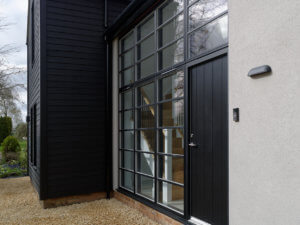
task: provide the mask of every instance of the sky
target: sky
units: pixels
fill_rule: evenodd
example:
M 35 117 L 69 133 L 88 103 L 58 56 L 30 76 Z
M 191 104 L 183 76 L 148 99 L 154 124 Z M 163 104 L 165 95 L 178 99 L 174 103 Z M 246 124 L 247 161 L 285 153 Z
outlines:
M 0 32 L 0 46 L 8 44 L 12 45 L 18 48 L 18 52 L 14 53 L 8 58 L 9 64 L 15 65 L 19 67 L 24 67 L 26 70 L 27 64 L 27 52 L 26 43 L 27 21 L 27 10 L 28 0 L 0 0 L 0 17 L 5 17 L 5 22 L 11 24 L 6 30 Z M 18 103 L 22 112 L 22 118 L 24 121 L 27 114 L 26 104 L 27 102 L 27 94 L 26 90 L 20 90 L 19 93 L 20 98 L 23 103 Z M 27 79 L 26 77 L 26 73 L 23 74 L 16 77 L 16 81 L 26 84 Z

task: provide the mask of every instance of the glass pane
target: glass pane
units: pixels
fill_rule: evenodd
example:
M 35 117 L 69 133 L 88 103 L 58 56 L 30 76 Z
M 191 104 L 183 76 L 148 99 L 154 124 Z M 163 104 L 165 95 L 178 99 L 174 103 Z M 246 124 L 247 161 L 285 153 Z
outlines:
M 153 200 L 154 198 L 154 179 L 153 179 L 140 175 L 137 174 L 136 176 L 137 188 L 136 192 L 144 196 Z
M 147 105 L 149 104 L 153 104 L 154 102 L 154 83 L 150 83 L 150 84 L 143 86 L 137 88 L 137 106 Z
M 151 35 L 151 36 L 141 42 L 138 46 L 138 60 L 142 58 L 143 58 L 151 53 L 155 50 L 155 42 L 154 35 Z
M 189 38 L 189 47 L 190 57 L 192 57 L 213 49 L 227 43 L 228 41 L 228 16 L 226 15 L 211 23 L 192 33 Z
M 123 86 L 128 85 L 134 82 L 134 67 L 132 67 L 122 72 L 122 74 L 123 78 L 122 76 L 123 81 L 122 82 L 124 83 L 120 85 Z
M 184 182 L 184 157 L 161 156 L 160 156 L 158 158 L 159 161 L 158 162 L 159 167 L 158 168 L 159 178 L 161 178 L 167 180 L 172 181 L 183 184 Z
M 178 40 L 178 41 L 159 52 L 159 55 L 160 69 L 163 69 L 174 65 L 175 64 L 182 62 L 184 59 L 184 43 L 183 39 Z
M 120 128 L 123 129 L 134 129 L 134 113 L 131 109 L 130 111 L 125 111 L 120 114 Z
M 165 100 L 175 98 L 183 97 L 184 93 L 184 72 L 182 71 L 178 71 L 177 73 L 171 76 L 166 77 L 160 80 L 160 90 L 159 88 L 160 95 L 159 99 L 161 100 Z
M 134 185 L 133 186 L 134 182 L 134 174 L 130 172 L 122 170 L 120 170 L 120 176 L 121 186 L 125 188 L 133 191 Z
M 127 169 L 134 170 L 134 152 L 126 151 L 121 150 L 120 152 L 121 156 L 121 167 Z
M 131 50 L 127 52 L 123 55 L 122 56 L 122 68 L 120 69 L 126 68 L 132 65 L 133 65 L 134 61 L 134 52 L 135 51 Z
M 158 35 L 159 33 L 159 47 L 161 47 L 172 41 L 181 37 L 182 35 L 183 37 L 184 25 L 184 18 L 183 14 L 180 14 L 180 15 L 160 29 Z
M 183 129 L 163 129 L 159 131 L 159 152 L 161 152 L 171 154 L 179 154 L 183 155 L 184 153 L 184 133 Z
M 121 133 L 121 138 L 120 147 L 124 149 L 126 149 L 133 150 L 134 148 L 134 131 L 124 131 L 122 132 Z
M 194 2 L 195 2 L 199 0 L 188 0 L 188 3 L 189 5 L 193 3 Z
M 160 104 L 159 108 L 160 114 L 160 126 L 183 126 L 184 124 L 184 101 L 182 100 L 178 100 L 180 101 L 172 101 L 161 104 Z
M 182 212 L 184 211 L 184 191 L 183 187 L 160 181 L 158 183 L 158 201 L 162 204 L 179 211 Z
M 132 47 L 133 47 L 134 43 L 134 38 L 133 31 L 131 34 L 124 38 L 121 42 L 121 51 L 123 52 Z
M 153 54 L 152 56 L 144 60 L 138 64 L 138 78 L 140 79 L 152 74 L 156 72 L 156 68 L 155 57 Z
M 156 140 L 156 134 L 155 130 L 139 130 L 141 131 L 137 131 L 137 150 L 153 152 L 155 152 L 156 146 L 155 148 Z
M 137 110 L 137 116 L 138 120 L 137 123 L 139 128 L 151 128 L 155 127 L 155 110 L 154 106 L 147 106 L 149 107 L 144 107 Z
M 138 40 L 140 40 L 144 38 L 144 37 L 152 32 L 153 32 L 154 28 L 154 18 L 152 15 L 152 17 L 148 19 L 148 20 L 138 27 L 137 31 L 138 33 Z
M 154 154 L 142 153 L 138 153 L 138 152 L 136 153 L 137 157 L 137 171 L 148 175 L 154 176 Z
M 123 109 L 122 107 L 121 110 L 124 109 L 134 108 L 133 107 L 132 94 L 132 90 L 124 92 L 120 95 L 122 96 L 121 101 L 121 105 L 123 105 Z
M 165 22 L 170 18 L 178 13 L 182 10 L 183 10 L 184 5 L 183 2 L 185 1 L 181 0 L 170 0 L 172 1 L 168 1 L 168 3 L 161 8 L 159 10 L 159 25 L 164 23 Z
M 201 0 L 189 8 L 189 29 L 193 29 L 204 24 L 214 17 L 222 13 L 228 9 L 228 0 L 213 0 L 215 1 L 209 0 Z

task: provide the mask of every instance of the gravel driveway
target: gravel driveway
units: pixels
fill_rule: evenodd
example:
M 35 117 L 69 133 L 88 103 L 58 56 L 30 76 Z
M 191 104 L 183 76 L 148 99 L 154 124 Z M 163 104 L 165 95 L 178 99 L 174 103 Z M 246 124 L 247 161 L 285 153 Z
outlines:
M 11 224 L 31 224 L 29 225 L 38 224 L 38 225 L 49 224 L 61 225 L 68 224 L 95 224 L 120 225 L 127 224 L 131 225 L 138 224 L 144 225 L 147 224 L 151 225 L 156 223 L 144 216 L 138 211 L 127 206 L 115 199 L 109 200 L 101 200 L 85 203 L 51 209 L 42 209 L 39 202 L 38 198 L 31 185 L 29 177 L 22 177 L 24 178 L 4 179 L 0 179 L 0 224 L 6 225 Z

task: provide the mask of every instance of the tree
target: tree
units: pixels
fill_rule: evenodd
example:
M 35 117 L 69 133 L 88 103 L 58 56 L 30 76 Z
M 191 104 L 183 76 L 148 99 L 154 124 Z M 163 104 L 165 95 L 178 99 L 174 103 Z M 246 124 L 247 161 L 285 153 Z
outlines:
M 19 123 L 16 128 L 15 133 L 15 137 L 19 139 L 19 140 L 25 137 L 27 137 L 27 124 L 25 123 Z
M 5 116 L 3 117 L 11 116 L 16 123 L 21 121 L 21 112 L 18 107 L 17 102 L 21 102 L 18 93 L 19 89 L 26 89 L 25 84 L 15 82 L 13 78 L 14 76 L 19 75 L 25 72 L 24 68 L 19 67 L 10 65 L 7 59 L 8 56 L 18 51 L 17 48 L 10 45 L 0 46 L 0 116 Z M 5 17 L 0 17 L 0 32 L 8 28 L 11 24 L 6 23 Z
M 11 135 L 12 131 L 12 121 L 10 117 L 0 117 L 0 144 L 2 143 L 4 139 L 10 135 Z

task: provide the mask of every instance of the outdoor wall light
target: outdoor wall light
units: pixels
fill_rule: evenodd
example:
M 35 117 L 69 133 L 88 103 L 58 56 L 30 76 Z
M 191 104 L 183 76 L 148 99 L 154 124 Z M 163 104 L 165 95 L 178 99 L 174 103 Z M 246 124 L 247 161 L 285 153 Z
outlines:
M 270 73 L 272 70 L 270 66 L 268 65 L 264 65 L 262 66 L 256 67 L 250 70 L 248 74 L 249 77 L 254 77 L 258 75 L 261 75 L 266 73 Z

